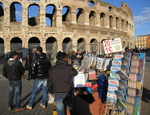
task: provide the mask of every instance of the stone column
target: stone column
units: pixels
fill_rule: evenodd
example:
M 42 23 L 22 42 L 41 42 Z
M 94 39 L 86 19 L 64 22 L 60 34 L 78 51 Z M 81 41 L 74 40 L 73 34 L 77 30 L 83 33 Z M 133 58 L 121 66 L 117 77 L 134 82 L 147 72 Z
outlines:
M 104 20 L 104 26 L 107 28 L 109 28 L 109 17 L 105 17 Z
M 77 40 L 78 39 L 74 38 L 72 40 L 72 51 L 73 49 L 76 53 L 77 49 Z
M 23 8 L 22 11 L 22 29 L 23 33 L 24 31 L 28 31 L 28 9 L 27 8 Z
M 62 51 L 62 42 L 63 42 L 60 37 L 58 40 L 57 38 L 57 47 L 58 45 L 57 49 L 58 51 L 56 52 L 61 51 Z
M 29 53 L 28 50 L 28 38 L 30 38 L 26 35 L 24 35 L 22 43 L 22 48 L 23 52 L 22 50 L 23 54 L 23 57 L 27 57 L 25 56 Z
M 71 12 L 71 23 L 76 24 L 76 11 L 75 10 Z
M 84 24 L 87 25 L 89 25 L 89 13 L 87 11 L 85 14 L 85 20 Z
M 10 48 L 10 42 L 9 37 L 4 36 L 6 40 L 7 39 L 6 41 L 5 39 L 4 46 L 5 58 L 6 60 L 9 56 Z
M 57 8 L 56 21 L 56 27 L 57 27 L 59 32 L 63 31 L 62 30 L 62 8 L 61 3 L 58 3 Z
M 96 16 L 96 24 L 94 25 L 99 26 L 100 26 L 100 15 L 98 13 Z
M 10 11 L 9 7 L 5 6 L 7 7 L 4 7 L 4 25 L 7 25 L 7 27 L 10 23 Z
M 45 17 L 46 19 L 45 14 L 45 8 L 42 6 L 40 9 L 40 14 L 39 12 L 40 16 L 40 32 L 43 33 L 45 32 L 46 22 Z
M 112 28 L 115 29 L 116 29 L 116 19 L 113 19 L 112 24 Z

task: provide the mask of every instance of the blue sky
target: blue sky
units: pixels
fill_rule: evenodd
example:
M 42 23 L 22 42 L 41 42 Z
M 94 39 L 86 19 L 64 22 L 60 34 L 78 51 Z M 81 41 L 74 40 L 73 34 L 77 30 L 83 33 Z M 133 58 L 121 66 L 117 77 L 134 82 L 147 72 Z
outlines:
M 121 6 L 121 2 L 125 2 L 130 8 L 132 11 L 134 19 L 135 36 L 136 37 L 140 35 L 150 34 L 150 0 L 100 0 L 106 2 L 113 5 L 117 7 L 120 7 Z

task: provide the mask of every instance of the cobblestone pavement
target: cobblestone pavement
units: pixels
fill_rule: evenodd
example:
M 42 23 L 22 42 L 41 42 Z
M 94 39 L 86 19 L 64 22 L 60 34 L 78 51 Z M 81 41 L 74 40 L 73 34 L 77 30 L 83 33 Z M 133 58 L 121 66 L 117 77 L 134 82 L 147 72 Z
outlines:
M 1 90 L 0 97 L 0 115 L 52 115 L 52 112 L 54 108 L 54 105 L 47 105 L 47 106 L 44 110 L 40 105 L 41 99 L 41 95 L 42 95 L 40 90 L 38 91 L 35 102 L 33 106 L 33 108 L 34 109 L 30 110 L 25 109 L 24 111 L 16 112 L 15 110 L 15 106 L 14 104 L 14 109 L 12 111 L 8 111 L 7 109 L 8 105 L 7 106 L 8 94 L 8 82 L 4 77 L 0 76 L 0 92 Z M 30 97 L 31 92 L 32 88 L 33 80 L 28 81 L 27 79 L 23 79 L 22 82 L 22 87 L 23 85 L 22 92 L 21 105 L 24 106 L 26 105 Z M 14 102 L 15 104 L 15 99 Z
M 34 109 L 30 110 L 25 109 L 24 111 L 16 112 L 14 108 L 12 111 L 8 111 L 7 109 L 8 105 L 7 106 L 8 94 L 8 81 L 1 75 L 2 63 L 0 66 L 0 115 L 52 115 L 52 112 L 54 108 L 54 105 L 46 105 L 48 106 L 44 109 L 40 107 L 41 97 L 41 91 L 39 91 L 36 97 L 35 104 L 34 102 L 33 108 Z M 143 89 L 143 94 L 141 104 L 141 114 L 139 115 L 150 115 L 150 54 L 148 54 L 146 58 L 145 75 Z M 23 88 L 22 91 L 22 96 L 21 100 L 22 106 L 25 106 L 27 103 L 30 97 L 30 95 L 32 88 L 33 80 L 27 81 L 29 80 L 23 79 L 22 80 L 22 84 Z M 14 106 L 15 108 L 15 105 Z

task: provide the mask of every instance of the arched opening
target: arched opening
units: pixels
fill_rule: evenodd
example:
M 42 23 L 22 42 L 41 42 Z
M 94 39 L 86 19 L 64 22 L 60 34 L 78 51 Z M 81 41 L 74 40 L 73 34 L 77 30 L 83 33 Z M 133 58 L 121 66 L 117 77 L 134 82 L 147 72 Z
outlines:
M 104 38 L 101 42 L 101 50 L 100 55 L 104 55 L 105 53 L 103 45 L 103 41 L 107 40 L 105 39 Z
M 109 18 L 109 27 L 112 28 L 113 26 L 113 17 L 111 15 Z
M 90 51 L 91 51 L 96 54 L 98 50 L 98 44 L 96 39 L 91 39 L 90 44 Z
M 2 3 L 0 3 L 0 17 L 4 15 L 4 7 Z
M 13 2 L 10 6 L 10 22 L 22 22 L 22 5 L 21 4 L 17 2 Z
M 53 5 L 47 5 L 46 8 L 46 25 L 54 27 L 56 27 L 56 7 Z
M 46 40 L 46 52 L 48 54 L 48 56 L 55 57 L 57 53 L 57 47 L 59 47 L 57 46 L 57 42 L 56 39 L 54 37 L 50 37 Z M 50 54 L 50 55 L 49 54 Z M 50 57 L 49 58 L 50 58 Z
M 40 42 L 38 38 L 37 37 L 33 37 L 29 39 L 28 44 L 28 53 L 34 58 L 35 57 L 35 53 L 36 47 L 40 46 Z
M 84 38 L 80 38 L 79 40 L 78 38 L 77 45 L 78 43 L 77 49 L 81 51 L 81 52 L 86 50 L 86 49 L 85 45 L 86 47 L 85 39 Z
M 116 21 L 116 29 L 119 29 L 119 18 L 117 16 Z
M 126 23 L 126 31 L 128 31 L 128 20 Z
M 31 26 L 35 26 L 40 24 L 40 15 L 39 14 L 40 8 L 37 4 L 33 4 L 29 6 L 28 9 L 28 24 Z
M 108 8 L 108 11 L 111 11 L 112 9 L 112 7 L 110 5 Z
M 122 44 L 122 45 L 125 50 L 126 45 L 125 41 L 123 41 Z
M 94 11 L 90 11 L 89 18 L 89 24 L 91 25 L 95 25 L 96 23 L 96 13 Z
M 124 30 L 124 20 L 122 20 L 121 23 L 121 28 L 123 32 Z
M 133 47 L 132 45 L 134 44 L 130 43 L 130 48 L 134 48 Z M 146 48 L 146 47 L 147 46 L 143 47 Z
M 17 51 L 20 55 L 22 58 L 22 40 L 20 38 L 16 37 L 15 36 L 12 40 L 11 38 L 11 48 L 10 46 L 11 50 L 12 51 Z
M 84 12 L 84 10 L 82 8 L 78 8 L 76 11 L 76 19 L 78 24 L 84 24 L 85 20 L 84 15 L 85 17 Z
M 71 52 L 72 50 L 72 42 L 70 38 L 65 38 L 62 43 L 62 48 L 64 52 Z
M 62 10 L 62 21 L 67 21 L 71 22 L 71 8 L 68 6 L 64 6 Z
M 89 1 L 88 4 L 89 5 L 87 6 L 94 7 L 95 4 L 94 1 Z
M 0 60 L 4 59 L 4 41 L 1 37 L 0 40 Z
M 102 13 L 100 15 L 100 24 L 103 28 L 105 26 L 104 17 L 105 19 L 105 15 L 106 14 Z

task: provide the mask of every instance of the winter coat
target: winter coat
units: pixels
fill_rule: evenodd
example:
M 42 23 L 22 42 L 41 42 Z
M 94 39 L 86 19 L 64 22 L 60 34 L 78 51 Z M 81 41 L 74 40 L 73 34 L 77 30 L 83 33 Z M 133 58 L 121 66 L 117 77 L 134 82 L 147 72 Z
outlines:
M 47 57 L 45 53 L 40 53 L 42 54 L 37 54 L 31 66 L 31 71 L 32 75 L 31 75 L 33 79 L 44 79 L 48 78 L 48 73 L 51 66 L 51 62 L 50 61 Z
M 72 92 L 73 88 L 74 90 L 73 81 L 73 77 L 77 75 L 78 74 L 77 70 L 72 67 L 72 65 L 69 65 L 68 62 L 61 60 L 57 60 L 56 65 L 55 65 L 51 68 L 49 72 L 48 83 L 48 90 L 51 94 L 56 93 L 67 93 Z
M 24 74 L 25 70 L 21 62 L 18 60 L 14 58 L 10 58 L 7 60 L 8 61 L 4 63 L 2 72 L 3 76 L 7 78 L 8 79 L 10 80 L 8 81 L 12 81 L 21 80 L 21 76 Z

